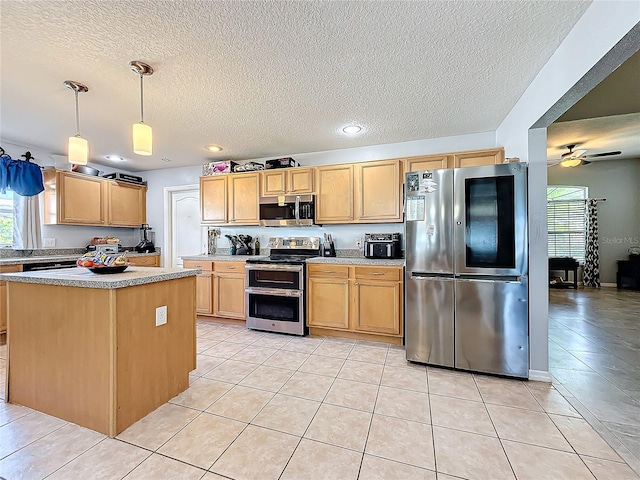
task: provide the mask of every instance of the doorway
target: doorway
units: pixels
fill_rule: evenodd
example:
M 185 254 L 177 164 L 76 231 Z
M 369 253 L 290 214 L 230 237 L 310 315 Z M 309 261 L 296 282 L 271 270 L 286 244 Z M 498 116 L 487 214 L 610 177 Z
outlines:
M 173 268 L 183 268 L 183 262 L 181 257 L 189 255 L 197 255 L 207 251 L 206 234 L 206 229 L 200 225 L 200 201 L 198 185 L 184 185 L 175 187 L 165 187 L 165 212 L 164 253 L 164 265 Z

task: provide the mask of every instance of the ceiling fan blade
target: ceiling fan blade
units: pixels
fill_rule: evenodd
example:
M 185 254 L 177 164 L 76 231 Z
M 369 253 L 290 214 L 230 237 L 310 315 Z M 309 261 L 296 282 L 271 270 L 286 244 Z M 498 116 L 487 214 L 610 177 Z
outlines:
M 612 152 L 607 152 L 595 154 L 587 155 L 583 156 L 586 158 L 595 158 L 609 156 L 618 155 L 622 153 L 621 151 L 610 151 Z

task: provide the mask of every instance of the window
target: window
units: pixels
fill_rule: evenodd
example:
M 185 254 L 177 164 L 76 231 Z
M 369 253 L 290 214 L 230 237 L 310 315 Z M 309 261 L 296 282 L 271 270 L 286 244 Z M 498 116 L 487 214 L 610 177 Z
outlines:
M 584 264 L 586 228 L 585 224 L 586 214 L 586 205 L 585 200 L 588 194 L 588 188 L 581 186 L 548 186 L 547 190 L 548 210 L 548 257 L 572 257 Z
M 13 191 L 8 191 L 5 193 L 0 193 L 0 247 L 13 247 L 13 224 L 14 218 L 13 195 Z

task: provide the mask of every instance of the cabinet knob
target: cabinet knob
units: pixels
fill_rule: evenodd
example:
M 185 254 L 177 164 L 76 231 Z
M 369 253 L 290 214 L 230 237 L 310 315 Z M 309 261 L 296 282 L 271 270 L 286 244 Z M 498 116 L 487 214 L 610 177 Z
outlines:
M 371 275 L 377 276 L 384 275 L 384 273 L 376 272 L 372 272 Z
M 235 269 L 237 267 L 233 266 L 229 266 L 228 269 L 231 270 Z
M 349 283 L 346 281 L 342 283 L 345 285 L 346 285 Z
M 323 270 L 323 273 L 335 273 L 335 271 L 331 270 Z
M 357 282 L 355 282 L 354 285 L 359 285 L 359 283 Z

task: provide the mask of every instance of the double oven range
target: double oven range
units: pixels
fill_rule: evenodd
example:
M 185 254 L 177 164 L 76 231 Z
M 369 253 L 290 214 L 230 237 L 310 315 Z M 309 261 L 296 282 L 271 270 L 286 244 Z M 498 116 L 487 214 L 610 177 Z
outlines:
M 246 284 L 245 295 L 247 328 L 259 330 L 300 335 L 306 335 L 306 259 L 321 256 L 320 237 L 274 237 L 269 239 L 270 256 L 266 258 L 249 258 L 246 262 Z

